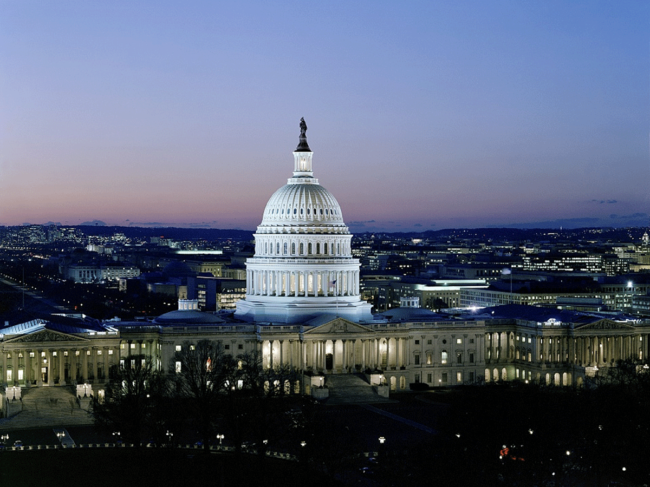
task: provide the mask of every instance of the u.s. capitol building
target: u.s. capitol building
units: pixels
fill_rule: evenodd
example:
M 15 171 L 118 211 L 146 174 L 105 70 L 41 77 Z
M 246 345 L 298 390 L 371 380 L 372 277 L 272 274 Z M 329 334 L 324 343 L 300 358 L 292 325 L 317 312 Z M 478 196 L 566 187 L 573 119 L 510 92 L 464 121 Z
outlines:
M 238 303 L 234 314 L 200 312 L 195 301 L 180 301 L 178 310 L 162 315 L 151 322 L 102 322 L 58 316 L 49 316 L 0 328 L 0 383 L 4 385 L 3 414 L 7 413 L 8 401 L 20 396 L 23 387 L 76 385 L 78 394 L 102 394 L 111 368 L 144 354 L 165 370 L 172 364 L 174 353 L 187 344 L 206 339 L 219 341 L 226 353 L 261 352 L 264 367 L 287 365 L 305 372 L 301 391 L 312 394 L 313 386 L 327 384 L 328 378 L 340 374 L 363 373 L 369 383 L 386 384 L 382 391 L 407 391 L 414 382 L 439 387 L 498 380 L 539 380 L 558 385 L 580 385 L 585 377 L 626 357 L 647 362 L 650 324 L 637 320 L 514 305 L 488 308 L 477 314 L 452 319 L 419 307 L 416 299 L 404 301 L 401 307 L 379 314 L 371 315 L 371 305 L 361 299 L 359 289 L 359 261 L 351 256 L 351 237 L 337 200 L 314 177 L 312 153 L 306 139 L 306 126 L 302 120 L 299 144 L 294 153 L 293 176 L 270 197 L 255 235 L 255 255 L 246 262 L 247 286 L 245 299 Z

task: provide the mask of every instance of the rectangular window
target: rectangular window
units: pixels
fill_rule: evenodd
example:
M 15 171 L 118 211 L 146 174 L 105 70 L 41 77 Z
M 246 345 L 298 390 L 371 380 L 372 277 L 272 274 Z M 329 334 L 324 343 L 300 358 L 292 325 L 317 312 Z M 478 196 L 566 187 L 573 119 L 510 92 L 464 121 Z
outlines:
M 458 364 L 462 364 L 462 353 L 457 353 L 457 362 Z
M 420 374 L 415 374 L 415 383 L 419 383 L 420 381 Z
M 420 344 L 420 340 L 415 340 L 415 344 L 418 345 Z
M 181 350 L 181 345 L 176 345 L 175 347 L 175 351 L 178 352 L 182 351 Z
M 474 343 L 474 339 L 470 339 L 470 343 L 474 344 L 472 343 Z
M 123 350 L 125 349 L 125 344 L 123 343 L 120 344 L 120 349 Z
M 239 344 L 238 347 L 239 350 L 243 350 L 243 344 Z
M 446 373 L 442 373 L 442 383 L 446 383 L 445 384 L 448 382 L 448 374 Z
M 469 381 L 473 383 L 474 381 L 474 372 L 470 372 L 469 375 Z
M 145 349 L 146 348 L 146 344 L 144 343 L 141 344 L 141 349 Z
M 18 379 L 19 381 L 23 380 L 23 369 L 19 369 L 18 372 Z
M 448 354 L 446 351 L 442 351 L 441 356 L 441 363 L 443 364 L 447 364 L 448 358 Z
M 190 351 L 194 351 L 195 350 L 195 346 L 194 345 L 190 345 Z
M 420 363 L 420 357 L 419 355 L 415 355 L 414 358 L 414 363 L 415 365 L 419 365 Z
M 462 383 L 462 372 L 457 372 L 456 375 L 456 382 L 458 383 Z
M 30 358 L 34 358 L 35 356 L 34 352 L 30 352 L 29 354 Z
M 227 344 L 224 346 L 225 350 L 230 350 L 230 346 L 231 345 Z
M 432 374 L 428 373 L 430 374 L 427 374 L 427 382 L 430 383 L 432 382 Z
M 469 363 L 474 363 L 474 355 L 475 354 L 471 353 L 469 355 Z
M 459 337 L 456 341 L 457 344 L 462 344 L 462 339 L 460 338 Z
M 119 363 L 121 369 L 123 369 L 125 364 L 125 362 L 122 358 Z
M 55 357 L 59 356 L 57 355 L 57 351 L 54 351 L 53 354 L 54 358 Z M 20 357 L 22 357 L 22 354 L 20 354 Z
M 111 355 L 113 354 L 113 350 L 108 350 L 108 354 Z M 67 351 L 66 354 L 67 356 Z
M 431 345 L 432 344 L 432 340 L 430 338 L 428 341 L 427 339 L 427 344 Z
M 10 382 L 12 381 L 12 369 L 8 369 L 7 372 L 7 381 Z
M 135 349 L 136 347 L 135 343 L 131 343 L 130 345 L 130 349 Z

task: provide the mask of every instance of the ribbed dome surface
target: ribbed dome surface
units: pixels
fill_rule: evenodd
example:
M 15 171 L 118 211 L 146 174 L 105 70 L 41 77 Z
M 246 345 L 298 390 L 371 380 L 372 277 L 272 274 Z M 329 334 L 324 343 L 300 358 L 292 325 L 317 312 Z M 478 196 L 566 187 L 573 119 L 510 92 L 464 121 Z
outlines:
M 317 226 L 321 225 L 332 226 L 345 226 L 341 213 L 340 207 L 333 195 L 322 186 L 316 183 L 305 183 L 287 184 L 276 191 L 269 200 L 266 206 L 260 227 L 292 225 L 300 225 Z

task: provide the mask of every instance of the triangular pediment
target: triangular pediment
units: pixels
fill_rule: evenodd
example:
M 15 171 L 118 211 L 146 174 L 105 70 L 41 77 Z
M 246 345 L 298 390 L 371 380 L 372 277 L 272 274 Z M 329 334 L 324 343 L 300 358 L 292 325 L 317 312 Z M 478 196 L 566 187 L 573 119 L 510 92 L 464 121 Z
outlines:
M 19 336 L 15 338 L 6 341 L 5 343 L 32 343 L 55 342 L 70 342 L 72 341 L 85 342 L 89 340 L 77 336 L 46 329 L 44 330 Z
M 312 334 L 351 334 L 362 333 L 366 334 L 374 331 L 364 326 L 342 318 L 336 318 L 332 320 L 305 332 L 305 335 Z
M 627 324 L 607 319 L 602 319 L 591 323 L 576 327 L 575 329 L 580 331 L 599 330 L 615 330 L 632 331 L 636 328 Z

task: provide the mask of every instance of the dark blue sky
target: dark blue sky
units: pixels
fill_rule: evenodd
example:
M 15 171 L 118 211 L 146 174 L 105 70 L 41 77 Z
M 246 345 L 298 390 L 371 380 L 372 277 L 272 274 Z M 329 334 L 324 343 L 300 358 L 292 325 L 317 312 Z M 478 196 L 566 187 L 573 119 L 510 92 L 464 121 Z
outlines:
M 295 2 L 35 1 L 3 1 L 0 12 L 0 224 L 57 221 L 73 224 L 95 219 L 114 224 L 158 223 L 255 228 L 270 195 L 291 176 L 300 116 L 306 118 L 316 177 L 337 197 L 351 230 L 402 230 L 542 223 L 546 226 L 648 225 L 649 127 L 649 6 L 646 2 L 550 1 Z

